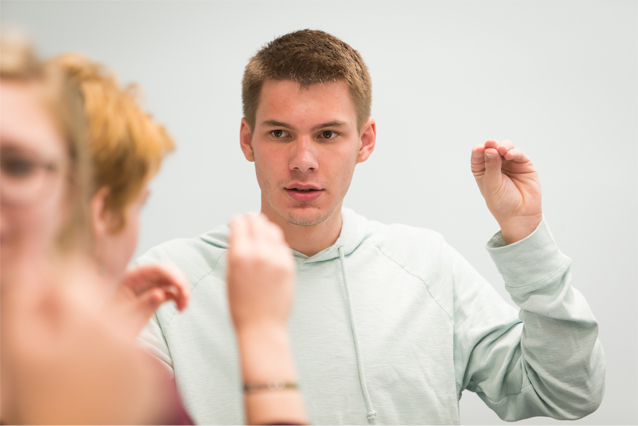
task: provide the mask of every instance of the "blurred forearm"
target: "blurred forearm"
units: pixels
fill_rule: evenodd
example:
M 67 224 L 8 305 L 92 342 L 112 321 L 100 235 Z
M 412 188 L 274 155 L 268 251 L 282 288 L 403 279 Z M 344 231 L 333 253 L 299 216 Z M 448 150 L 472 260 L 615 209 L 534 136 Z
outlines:
M 296 384 L 297 377 L 290 348 L 287 330 L 277 325 L 264 324 L 247 329 L 239 330 L 237 335 L 240 352 L 243 380 L 244 384 L 264 384 L 277 380 Z M 270 424 L 275 423 L 304 424 L 308 422 L 301 394 L 298 389 L 282 389 L 280 390 L 262 390 L 245 393 L 246 423 L 251 424 Z

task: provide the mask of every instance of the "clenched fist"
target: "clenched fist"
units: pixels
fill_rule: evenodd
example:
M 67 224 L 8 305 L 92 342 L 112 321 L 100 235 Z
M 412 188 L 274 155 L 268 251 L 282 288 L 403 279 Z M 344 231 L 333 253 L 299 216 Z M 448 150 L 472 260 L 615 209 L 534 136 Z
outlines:
M 490 211 L 500 225 L 504 240 L 508 245 L 526 238 L 535 230 L 542 220 L 541 194 L 540 181 L 537 173 L 529 157 L 507 140 L 499 142 L 494 140 L 489 140 L 483 144 L 476 145 L 472 150 L 471 165 L 472 171 L 482 194 Z

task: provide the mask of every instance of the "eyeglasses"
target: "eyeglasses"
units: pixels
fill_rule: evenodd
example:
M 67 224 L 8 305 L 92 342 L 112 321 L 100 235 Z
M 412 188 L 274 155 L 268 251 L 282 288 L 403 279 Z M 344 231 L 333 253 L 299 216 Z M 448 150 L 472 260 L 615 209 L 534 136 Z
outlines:
M 14 206 L 21 206 L 32 202 L 46 193 L 47 189 L 53 189 L 50 185 L 55 184 L 54 176 L 62 171 L 65 165 L 63 161 L 45 161 L 38 158 L 34 155 L 23 150 L 10 148 L 0 150 L 0 198 L 3 204 Z

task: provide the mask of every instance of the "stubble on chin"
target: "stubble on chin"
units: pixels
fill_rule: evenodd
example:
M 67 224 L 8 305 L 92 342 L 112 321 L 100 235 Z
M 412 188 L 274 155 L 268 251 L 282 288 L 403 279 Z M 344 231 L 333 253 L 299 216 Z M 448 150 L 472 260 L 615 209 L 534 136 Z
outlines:
M 293 207 L 293 211 L 288 210 L 284 205 L 280 205 L 281 209 L 276 207 L 276 201 L 267 197 L 268 202 L 273 210 L 283 219 L 290 224 L 300 226 L 309 227 L 318 225 L 327 220 L 333 213 L 335 209 L 328 211 L 322 211 L 320 208 L 313 212 L 302 212 L 304 211 L 294 212 L 295 208 Z M 281 189 L 283 191 L 288 183 L 288 180 L 284 181 L 280 181 L 276 186 L 277 190 Z M 268 182 L 263 182 L 267 185 L 268 185 Z
M 308 227 L 317 225 L 323 222 L 329 218 L 333 212 L 317 212 L 316 214 L 308 216 L 302 215 L 296 215 L 293 213 L 288 213 L 284 215 L 281 215 L 286 221 L 294 225 Z

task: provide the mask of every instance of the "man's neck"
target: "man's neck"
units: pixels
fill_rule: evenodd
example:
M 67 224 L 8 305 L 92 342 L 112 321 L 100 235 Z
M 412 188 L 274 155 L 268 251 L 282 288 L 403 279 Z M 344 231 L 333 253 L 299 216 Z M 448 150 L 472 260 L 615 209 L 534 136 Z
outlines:
M 341 206 L 338 206 L 328 218 L 319 224 L 310 226 L 304 226 L 292 224 L 270 209 L 266 208 L 262 205 L 262 213 L 266 215 L 268 219 L 281 227 L 288 245 L 294 250 L 310 257 L 331 246 L 336 242 L 341 232 L 342 222 Z

